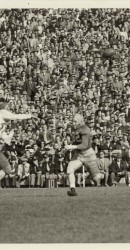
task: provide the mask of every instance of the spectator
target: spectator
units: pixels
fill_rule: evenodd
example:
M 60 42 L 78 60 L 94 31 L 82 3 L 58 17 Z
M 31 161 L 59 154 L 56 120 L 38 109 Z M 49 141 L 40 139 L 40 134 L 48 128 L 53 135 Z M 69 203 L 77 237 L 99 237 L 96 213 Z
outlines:
M 97 135 L 96 135 L 94 136 L 93 137 L 92 148 L 93 148 L 97 156 L 98 156 L 99 150 L 100 152 L 100 146 L 101 148 L 99 139 Z
M 3 131 L 3 136 L 7 139 L 4 151 L 15 152 L 18 163 L 22 156 L 27 157 L 32 172 L 32 186 L 41 185 L 41 176 L 37 180 L 38 174 L 38 169 L 42 171 L 39 165 L 45 152 L 47 146 L 49 154 L 53 152 L 56 156 L 55 144 L 64 151 L 64 145 L 74 143 L 76 135 L 71 127 L 73 116 L 76 112 L 80 112 L 84 117 L 90 128 L 93 142 L 93 148 L 98 154 L 101 149 L 106 150 L 105 158 L 110 156 L 110 151 L 117 150 L 128 150 L 130 140 L 129 135 L 130 121 L 129 123 L 130 89 L 130 80 L 129 71 L 130 67 L 129 52 L 129 18 L 127 9 L 123 10 L 122 16 L 122 9 L 111 9 L 111 11 L 99 9 L 75 9 L 71 10 L 67 9 L 27 9 L 23 9 L 17 14 L 11 10 L 7 12 L 4 8 L 0 20 L 0 29 L 1 33 L 0 50 L 0 103 L 4 99 L 9 100 L 10 105 L 9 109 L 15 113 L 32 113 L 38 117 L 38 120 L 32 123 L 23 120 L 20 125 L 17 121 L 11 123 L 7 122 L 9 126 L 7 130 Z M 34 154 L 38 159 L 38 165 L 35 169 L 32 159 Z M 8 132 L 14 130 L 13 139 L 9 142 Z M 65 154 L 65 162 L 71 155 L 71 151 Z M 112 50 L 113 55 L 105 54 L 105 53 Z M 32 156 L 28 156 L 28 150 L 31 152 Z M 43 146 L 40 148 L 41 142 L 43 142 Z M 35 179 L 33 174 L 37 176 Z
M 55 163 L 57 169 L 57 173 L 59 180 L 60 183 L 64 188 L 67 184 L 67 180 L 66 165 L 64 160 L 64 156 L 62 154 L 58 154 L 58 158 L 56 162 Z
M 49 188 L 50 184 L 49 185 L 50 181 L 48 180 L 57 180 L 57 174 L 56 176 L 55 171 L 53 165 L 53 164 L 50 157 L 46 154 L 44 156 L 44 161 L 42 165 L 42 175 L 41 182 L 41 186 L 42 188 L 45 183 L 45 178 L 47 183 L 46 184 Z
M 38 166 L 38 164 L 36 156 L 33 156 L 33 157 L 30 162 L 30 181 L 29 185 L 32 189 L 33 188 L 36 186 L 36 178 Z
M 25 185 L 25 187 L 29 187 L 30 179 L 30 164 L 26 162 L 28 161 L 27 158 L 23 158 L 22 156 L 21 160 L 21 164 L 18 165 L 17 178 L 17 187 L 21 187 L 21 184 Z
M 101 148 L 106 154 L 107 155 L 109 156 L 109 154 L 113 149 L 114 151 L 114 146 L 112 142 L 111 141 L 111 136 L 110 135 L 106 135 L 105 140 L 107 141 L 105 143 L 101 145 Z
M 126 184 L 127 185 L 129 186 L 129 177 L 128 166 L 127 162 L 126 162 L 121 159 L 121 155 L 118 154 L 116 159 L 112 162 L 109 170 L 110 172 L 110 176 L 111 180 L 110 181 L 112 186 L 117 186 L 117 183 L 122 179 L 120 178 L 125 178 Z
M 101 173 L 103 174 L 104 178 L 102 180 L 102 185 L 107 186 L 108 186 L 109 169 L 110 164 L 110 160 L 104 157 L 104 152 L 102 151 L 99 152 L 98 166 Z
M 16 186 L 16 172 L 17 174 L 18 165 L 16 156 L 11 156 L 10 160 L 11 166 L 11 173 L 9 175 L 9 187 L 15 188 Z

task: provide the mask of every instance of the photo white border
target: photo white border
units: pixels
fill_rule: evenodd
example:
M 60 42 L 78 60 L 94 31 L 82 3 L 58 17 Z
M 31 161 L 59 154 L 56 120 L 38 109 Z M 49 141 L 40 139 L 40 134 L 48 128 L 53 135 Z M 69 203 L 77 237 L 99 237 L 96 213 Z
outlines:
M 4 9 L 9 8 L 7 9 L 16 8 L 80 8 L 78 9 L 85 8 L 130 8 L 130 0 L 125 0 L 121 1 L 117 0 L 86 0 L 64 0 L 66 1 L 60 0 L 6 0 L 2 1 L 2 0 L 0 2 L 0 9 Z M 130 249 L 130 244 L 125 243 L 115 244 L 117 243 L 111 244 L 108 243 L 104 244 L 105 243 L 97 244 L 82 244 L 78 243 L 74 244 L 56 244 L 50 243 L 52 244 L 0 244 L 0 249 L 3 250 L 41 250 L 45 249 L 50 250 L 72 250 L 70 249 L 79 250 L 79 249 L 86 250 L 117 250 L 115 249 L 121 250 L 125 247 L 125 250 Z
M 79 9 L 84 8 L 130 8 L 130 2 L 129 0 L 125 0 L 121 1 L 117 0 L 113 1 L 114 0 L 64 0 L 66 1 L 60 0 L 3 0 L 5 1 L 0 1 L 0 8 L 81 8 Z
M 58 243 L 60 244 L 56 244 L 50 243 L 52 244 L 0 244 L 0 246 L 1 250 L 47 250 L 74 250 L 72 249 L 77 250 L 124 250 L 122 249 L 129 250 L 130 248 L 130 244 L 124 243 L 118 243 L 120 244 L 112 243 L 101 243 L 103 244 L 98 243 L 93 244 L 89 243 L 90 244 L 85 243 L 67 244 L 63 243 L 65 244 Z

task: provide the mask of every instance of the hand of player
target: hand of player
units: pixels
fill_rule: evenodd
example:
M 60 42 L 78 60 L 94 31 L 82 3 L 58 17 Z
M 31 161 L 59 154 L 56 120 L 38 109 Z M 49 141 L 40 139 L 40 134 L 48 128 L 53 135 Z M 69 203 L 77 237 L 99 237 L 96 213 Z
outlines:
M 120 176 L 124 174 L 123 171 L 121 172 L 116 173 L 119 175 L 117 176 Z
M 40 119 L 36 116 L 31 114 L 31 118 L 38 119 Z
M 65 149 L 67 150 L 71 150 L 72 149 L 71 146 L 73 145 L 65 145 Z
M 58 178 L 61 179 L 62 179 L 62 177 L 59 173 L 58 175 Z
M 25 177 L 28 177 L 29 175 L 29 173 L 25 173 Z
M 104 171 L 100 171 L 100 173 L 105 174 L 105 172 Z

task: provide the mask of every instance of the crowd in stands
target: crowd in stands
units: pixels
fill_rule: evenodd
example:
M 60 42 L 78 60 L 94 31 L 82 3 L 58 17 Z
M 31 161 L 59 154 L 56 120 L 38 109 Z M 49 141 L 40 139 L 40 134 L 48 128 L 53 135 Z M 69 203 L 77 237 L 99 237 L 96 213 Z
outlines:
M 103 185 L 115 185 L 123 176 L 129 186 L 129 172 L 130 168 L 129 161 L 130 133 L 130 15 L 130 9 L 108 9 L 0 9 L 0 102 L 7 100 L 10 105 L 10 110 L 15 113 L 33 113 L 38 119 L 31 119 L 22 121 L 9 121 L 1 135 L 0 146 L 9 160 L 12 168 L 12 173 L 4 179 L 1 184 L 2 187 L 19 187 L 23 186 L 32 187 L 67 186 L 68 184 L 66 170 L 69 160 L 72 158 L 73 152 L 66 152 L 64 148 L 65 144 L 71 144 L 79 141 L 73 129 L 72 124 L 74 112 L 77 112 L 83 115 L 86 123 L 89 127 L 92 135 L 92 146 L 97 155 L 99 167 L 104 176 L 104 181 Z M 113 159 L 111 153 L 114 150 L 128 151 L 126 157 L 122 158 L 120 154 Z M 77 186 L 82 186 L 82 169 L 76 173 L 77 177 Z M 86 168 L 85 172 L 86 184 L 93 185 Z M 52 180 L 52 184 L 47 180 Z

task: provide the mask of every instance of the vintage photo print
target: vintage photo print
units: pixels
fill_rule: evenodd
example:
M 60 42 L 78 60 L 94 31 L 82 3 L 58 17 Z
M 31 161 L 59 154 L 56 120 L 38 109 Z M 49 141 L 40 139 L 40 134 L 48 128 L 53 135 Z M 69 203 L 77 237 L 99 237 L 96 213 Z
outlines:
M 0 2 L 0 245 L 3 250 L 10 249 L 54 249 L 63 248 L 76 249 L 81 248 L 93 249 L 104 248 L 109 249 L 116 248 L 120 249 L 129 247 L 130 239 L 130 132 L 130 7 L 128 1 L 78 1 L 39 0 L 9 1 Z

